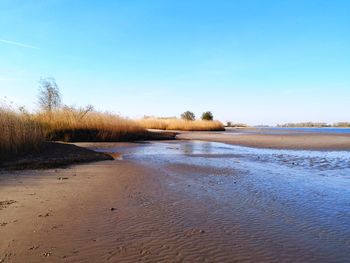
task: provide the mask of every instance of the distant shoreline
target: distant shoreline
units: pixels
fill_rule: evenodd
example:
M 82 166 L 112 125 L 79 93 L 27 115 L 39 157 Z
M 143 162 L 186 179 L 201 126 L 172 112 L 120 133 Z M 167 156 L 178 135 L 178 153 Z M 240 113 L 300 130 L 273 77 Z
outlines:
M 344 150 L 349 151 L 350 149 L 350 134 L 341 134 L 319 133 L 307 134 L 300 132 L 281 134 L 268 134 L 260 133 L 257 128 L 254 133 L 246 133 L 238 131 L 237 133 L 229 132 L 179 132 L 178 139 L 193 140 L 198 140 L 225 143 L 235 145 L 259 148 L 283 149 L 296 150 L 311 150 L 334 151 Z

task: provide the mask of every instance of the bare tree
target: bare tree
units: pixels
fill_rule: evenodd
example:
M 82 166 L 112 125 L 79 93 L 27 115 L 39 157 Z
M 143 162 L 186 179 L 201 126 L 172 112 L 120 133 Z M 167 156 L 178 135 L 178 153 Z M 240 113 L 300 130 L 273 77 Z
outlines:
M 59 90 L 58 86 L 54 78 L 44 78 L 46 79 L 41 79 L 39 82 L 39 90 L 38 101 L 39 105 L 44 111 L 49 112 L 51 113 L 53 109 L 60 107 L 61 103 L 61 94 Z
M 80 114 L 79 118 L 82 119 L 90 112 L 94 111 L 94 109 L 93 105 L 90 104 L 85 107 L 78 109 L 80 110 Z
M 88 105 L 84 107 L 80 107 L 78 108 L 73 105 L 73 106 L 64 105 L 62 108 L 64 111 L 69 112 L 72 117 L 77 121 L 78 121 L 84 118 L 89 112 L 93 112 L 94 110 L 94 109 L 93 105 L 89 105 L 91 104 Z

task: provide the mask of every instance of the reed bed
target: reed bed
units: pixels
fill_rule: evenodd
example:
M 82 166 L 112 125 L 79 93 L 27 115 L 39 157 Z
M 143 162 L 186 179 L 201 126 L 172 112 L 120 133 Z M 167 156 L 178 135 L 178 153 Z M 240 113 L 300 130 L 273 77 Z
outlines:
M 40 151 L 44 150 L 44 146 L 50 144 L 44 144 L 45 141 L 85 142 L 108 142 L 125 141 L 148 140 L 166 140 L 175 138 L 175 134 L 157 133 L 148 131 L 137 122 L 132 120 L 126 119 L 114 114 L 97 112 L 83 108 L 79 109 L 70 107 L 66 107 L 53 111 L 40 112 L 35 114 L 31 114 L 24 112 L 16 111 L 9 108 L 0 106 L 0 161 L 5 161 L 22 154 L 32 152 L 36 150 Z
M 41 144 L 44 140 L 44 135 L 43 130 L 41 124 L 32 119 L 32 116 L 26 114 L 20 113 L 10 109 L 0 107 L 0 161 L 8 159 L 14 156 L 20 155 L 22 153 L 35 150 L 39 148 Z
M 97 112 L 85 112 L 80 110 L 69 108 L 67 109 L 62 109 L 49 113 L 40 113 L 35 115 L 35 119 L 45 127 L 47 139 L 51 140 L 72 141 L 116 141 L 133 140 L 141 137 L 145 135 L 146 130 L 132 120 L 126 119 L 114 114 Z
M 171 134 L 149 132 L 145 129 L 177 130 L 198 131 L 205 131 L 224 130 L 222 123 L 218 121 L 188 121 L 174 118 L 170 119 L 165 119 L 149 118 L 136 121 L 124 118 L 114 114 L 91 111 L 84 109 L 78 109 L 70 107 L 65 107 L 55 111 L 32 114 L 17 111 L 4 107 L 0 107 L 0 161 L 9 159 L 24 153 L 39 150 L 44 141 L 88 142 L 103 142 L 126 141 L 143 140 L 154 139 L 158 140 L 167 139 L 173 139 L 175 135 Z
M 173 118 L 168 119 L 158 118 L 146 118 L 136 121 L 139 125 L 147 129 L 173 130 L 196 131 L 220 131 L 225 130 L 223 124 L 219 121 L 211 121 L 199 120 L 189 121 L 181 119 Z

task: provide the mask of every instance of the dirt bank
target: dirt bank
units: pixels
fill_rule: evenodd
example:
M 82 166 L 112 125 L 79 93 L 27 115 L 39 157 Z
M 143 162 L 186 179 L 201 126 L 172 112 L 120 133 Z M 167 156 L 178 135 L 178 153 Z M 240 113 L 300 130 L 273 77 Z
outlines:
M 45 142 L 40 149 L 34 152 L 25 154 L 12 158 L 9 160 L 0 162 L 0 170 L 14 170 L 35 169 L 39 169 L 59 167 L 65 166 L 73 164 L 90 162 L 108 160 L 113 160 L 113 157 L 107 154 L 97 152 L 71 144 L 49 142 Z

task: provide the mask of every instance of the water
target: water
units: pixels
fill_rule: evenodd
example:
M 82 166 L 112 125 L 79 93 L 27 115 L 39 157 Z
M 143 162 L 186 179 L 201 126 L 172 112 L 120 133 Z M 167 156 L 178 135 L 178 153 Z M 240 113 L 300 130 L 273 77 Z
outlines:
M 192 200 L 197 200 L 207 207 L 208 217 L 215 225 L 211 227 L 220 233 L 220 229 L 227 228 L 239 229 L 234 238 L 223 241 L 222 245 L 233 243 L 238 238 L 248 243 L 254 251 L 268 256 L 267 261 L 277 261 L 281 258 L 287 261 L 314 262 L 345 262 L 350 260 L 350 151 L 334 151 L 330 152 L 320 151 L 261 149 L 229 145 L 221 143 L 193 141 L 175 141 L 140 144 L 135 147 L 113 148 L 107 150 L 122 153 L 123 159 L 155 168 L 160 173 L 164 173 L 169 186 L 169 191 L 186 191 L 182 195 Z M 244 257 L 246 249 L 240 252 Z M 188 184 L 192 186 L 187 188 L 183 186 Z M 181 186 L 178 182 L 185 182 Z

